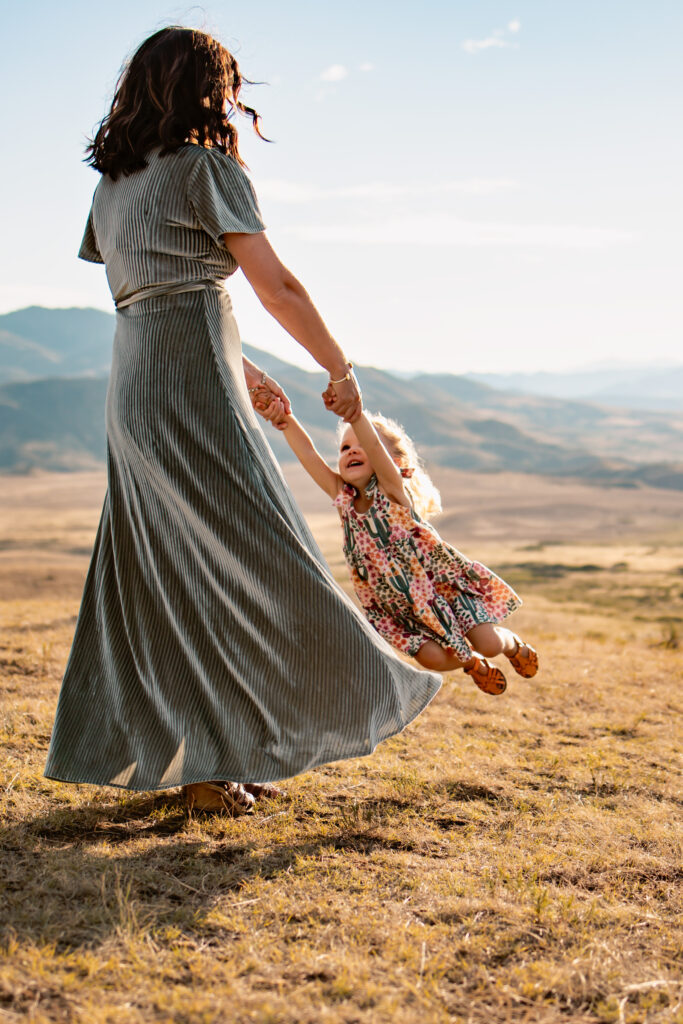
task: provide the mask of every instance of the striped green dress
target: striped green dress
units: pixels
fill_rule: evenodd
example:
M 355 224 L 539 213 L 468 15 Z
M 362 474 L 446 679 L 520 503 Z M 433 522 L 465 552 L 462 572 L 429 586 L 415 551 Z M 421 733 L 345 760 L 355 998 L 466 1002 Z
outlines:
M 259 232 L 264 230 L 252 186 L 237 162 L 217 151 L 189 145 L 170 155 L 150 154 L 147 167 L 115 182 L 103 175 L 96 192 L 79 256 L 104 264 L 118 314 L 106 410 L 108 488 L 58 706 L 46 769 L 48 778 L 145 790 L 169 787 L 215 778 L 256 783 L 288 777 L 326 762 L 369 754 L 380 741 L 403 729 L 437 693 L 441 678 L 403 662 L 371 627 L 335 583 L 291 495 L 250 405 L 242 368 L 240 338 L 223 282 L 237 266 L 219 240 L 224 232 Z

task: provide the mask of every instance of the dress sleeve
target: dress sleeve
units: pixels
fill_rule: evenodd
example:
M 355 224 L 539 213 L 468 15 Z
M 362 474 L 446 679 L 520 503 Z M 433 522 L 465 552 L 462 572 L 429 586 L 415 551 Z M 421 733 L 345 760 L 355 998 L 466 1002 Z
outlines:
M 347 512 L 350 506 L 354 501 L 357 494 L 355 487 L 345 483 L 331 504 L 338 509 L 340 513 Z
M 91 208 L 78 255 L 78 257 L 83 260 L 95 263 L 103 264 L 104 260 L 99 250 L 95 234 L 93 223 L 93 214 Z
M 265 230 L 254 189 L 249 178 L 235 159 L 215 149 L 201 150 L 188 182 L 188 199 L 201 226 L 217 244 L 221 235 L 227 232 L 258 233 Z

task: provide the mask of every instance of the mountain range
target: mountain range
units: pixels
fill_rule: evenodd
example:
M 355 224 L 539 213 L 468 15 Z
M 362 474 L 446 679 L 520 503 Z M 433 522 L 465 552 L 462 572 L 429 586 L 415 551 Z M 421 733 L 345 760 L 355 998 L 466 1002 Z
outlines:
M 51 309 L 33 306 L 0 316 L 0 384 L 19 382 L 52 377 L 106 376 L 110 363 L 115 316 L 97 309 Z
M 468 374 L 468 378 L 495 388 L 545 396 L 587 401 L 613 407 L 683 412 L 683 365 L 671 365 L 656 367 L 614 367 L 572 372 L 552 373 Z
M 556 476 L 569 476 L 625 486 L 644 484 L 683 490 L 683 411 L 661 412 L 635 408 L 617 409 L 605 405 L 496 388 L 482 380 L 447 374 L 422 374 L 407 380 L 375 367 L 357 367 L 366 406 L 400 420 L 416 442 L 427 463 L 481 471 L 510 470 Z M 0 316 L 0 471 L 25 472 L 34 469 L 73 470 L 101 464 L 105 451 L 103 413 L 114 328 L 114 316 L 97 310 L 31 308 Z M 310 373 L 245 344 L 246 354 L 278 379 L 289 395 L 298 416 L 306 424 L 322 452 L 332 458 L 335 451 L 335 421 L 323 408 L 319 395 L 325 384 L 325 373 Z M 285 440 L 269 426 L 266 433 L 279 459 L 291 459 Z M 515 381 L 521 388 L 524 378 Z

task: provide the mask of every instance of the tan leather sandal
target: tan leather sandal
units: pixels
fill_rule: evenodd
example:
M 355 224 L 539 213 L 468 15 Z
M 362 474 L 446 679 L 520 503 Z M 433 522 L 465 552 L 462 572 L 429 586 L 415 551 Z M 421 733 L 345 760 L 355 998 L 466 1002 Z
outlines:
M 240 784 L 235 782 L 213 780 L 184 786 L 183 792 L 190 815 L 194 812 L 219 813 L 232 817 L 237 817 L 250 812 L 253 808 L 256 798 Z
M 491 695 L 500 695 L 505 691 L 507 684 L 504 674 L 498 667 L 479 654 L 473 653 L 472 662 L 464 669 L 465 673 L 471 676 L 478 687 L 484 692 Z
M 257 784 L 253 783 L 243 783 L 242 786 L 245 791 L 253 796 L 257 800 L 264 799 L 268 800 L 282 798 L 286 797 L 286 792 L 270 783 Z
M 521 640 L 517 635 L 512 634 L 517 646 L 513 654 L 506 654 L 506 656 L 517 673 L 525 678 L 531 678 L 537 673 L 539 665 L 539 660 L 538 655 L 535 649 Z

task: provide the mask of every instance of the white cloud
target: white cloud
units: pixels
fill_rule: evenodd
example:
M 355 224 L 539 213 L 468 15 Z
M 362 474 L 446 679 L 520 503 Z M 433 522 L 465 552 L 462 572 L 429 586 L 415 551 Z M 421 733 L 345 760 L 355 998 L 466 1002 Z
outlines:
M 320 75 L 320 80 L 328 82 L 337 82 L 345 79 L 348 75 L 348 70 L 344 65 L 338 64 L 333 64 L 324 70 Z
M 486 49 L 497 48 L 517 48 L 518 44 L 505 38 L 505 29 L 494 29 L 491 35 L 482 39 L 467 39 L 462 42 L 461 46 L 466 52 L 474 54 Z M 521 28 L 521 23 L 518 19 L 514 19 L 507 24 L 507 31 L 512 34 L 516 34 Z
M 370 62 L 364 62 L 358 66 L 361 72 L 369 72 L 374 70 L 374 64 Z
M 480 40 L 468 39 L 462 42 L 462 48 L 467 52 L 472 53 L 476 53 L 482 50 L 493 48 L 510 48 L 516 45 L 498 36 L 491 36 Z
M 267 179 L 258 183 L 258 193 L 261 198 L 271 202 L 289 204 L 303 204 L 311 202 L 338 199 L 369 199 L 379 201 L 388 201 L 404 198 L 420 198 L 433 195 L 454 194 L 489 195 L 518 188 L 518 183 L 511 179 L 497 178 L 472 178 L 432 183 L 418 183 L 404 184 L 378 181 L 330 188 L 279 179 Z
M 536 247 L 570 249 L 602 248 L 632 241 L 636 236 L 631 232 L 585 225 L 559 224 L 532 224 L 462 221 L 452 218 L 415 217 L 411 218 L 395 218 L 390 221 L 299 225 L 291 227 L 289 232 L 306 241 L 341 243 L 360 245 L 384 245 L 467 247 L 495 246 L 500 247 Z

